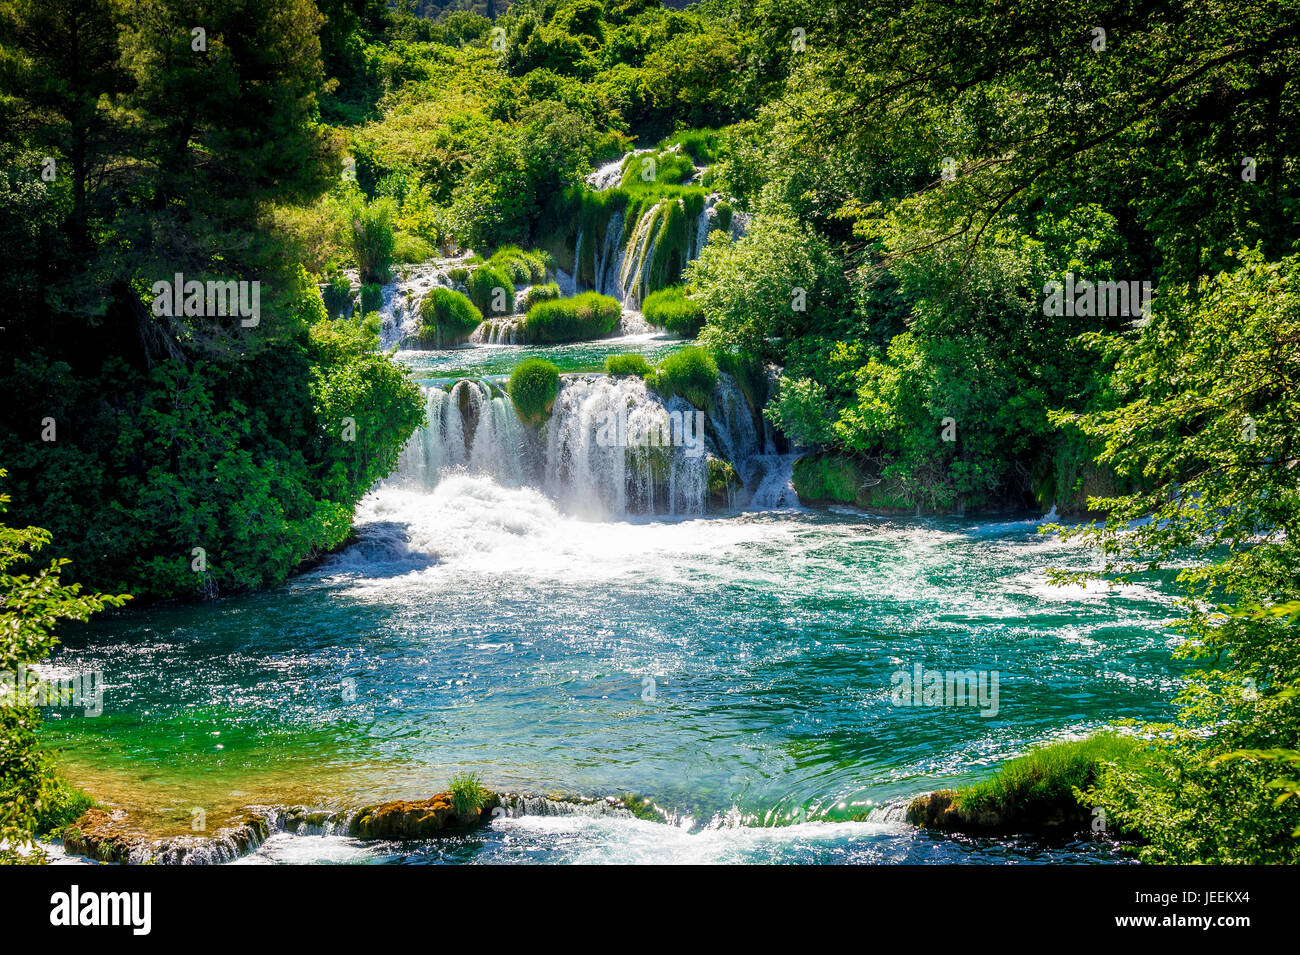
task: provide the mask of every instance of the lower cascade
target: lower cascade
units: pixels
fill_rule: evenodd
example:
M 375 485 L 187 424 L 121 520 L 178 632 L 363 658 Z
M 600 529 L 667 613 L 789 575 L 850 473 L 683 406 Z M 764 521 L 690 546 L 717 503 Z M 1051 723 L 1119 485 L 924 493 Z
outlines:
M 791 480 L 794 454 L 780 452 L 768 426 L 759 424 L 736 381 L 722 373 L 704 411 L 677 396 L 664 397 L 650 390 L 640 378 L 593 375 L 563 375 L 549 420 L 536 431 L 523 425 L 501 384 L 484 378 L 425 385 L 426 423 L 409 441 L 387 485 L 430 492 L 449 474 L 484 474 L 505 487 L 535 486 L 567 513 L 590 519 L 619 518 L 632 515 L 699 516 L 713 508 L 746 507 L 774 509 L 798 506 Z

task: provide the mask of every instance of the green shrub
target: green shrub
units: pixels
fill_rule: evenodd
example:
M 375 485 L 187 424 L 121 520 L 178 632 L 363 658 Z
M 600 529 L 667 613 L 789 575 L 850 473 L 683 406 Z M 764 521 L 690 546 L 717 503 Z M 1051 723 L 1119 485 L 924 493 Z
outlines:
M 642 304 L 642 311 L 647 321 L 684 337 L 694 337 L 704 325 L 705 317 L 701 306 L 686 296 L 681 286 L 671 286 L 649 294 Z
M 625 161 L 620 188 L 634 190 L 663 186 L 679 185 L 693 176 L 695 167 L 689 155 L 683 152 L 665 151 L 648 152 L 631 156 Z
M 490 265 L 509 276 L 516 285 L 545 282 L 549 262 L 540 252 L 526 252 L 515 246 L 503 246 L 496 251 L 488 261 Z
M 685 153 L 691 157 L 697 165 L 710 165 L 718 160 L 721 135 L 718 131 L 709 129 L 696 129 L 677 133 L 663 140 L 659 145 L 659 149 L 666 149 L 679 144 Z
M 514 310 L 514 283 L 508 275 L 489 264 L 480 266 L 468 277 L 468 287 L 469 297 L 484 315 L 495 317 L 512 314 Z M 502 306 L 494 309 L 494 304 Z
M 559 287 L 554 281 L 540 285 L 536 285 L 529 288 L 524 297 L 523 308 L 526 312 L 539 302 L 557 299 L 562 296 Z
M 394 252 L 394 222 L 398 208 L 391 198 L 382 197 L 368 204 L 362 194 L 358 193 L 351 197 L 346 207 L 346 228 L 352 242 L 353 251 L 360 269 L 362 282 L 384 282 L 388 280 Z
M 436 256 L 436 250 L 432 244 L 421 237 L 404 233 L 396 233 L 393 253 L 395 261 L 407 263 L 422 263 Z
M 354 295 L 351 288 L 350 280 L 341 271 L 335 270 L 326 275 L 325 287 L 322 293 L 322 298 L 326 308 L 328 317 L 333 318 L 350 311 Z
M 529 309 L 525 323 L 527 340 L 538 342 L 560 342 L 605 337 L 618 328 L 622 307 L 616 299 L 593 292 L 585 292 L 571 298 L 545 301 L 536 304 Z
M 456 284 L 463 285 L 467 283 L 471 271 L 467 267 L 457 266 L 449 269 L 447 273 L 449 280 Z
M 635 353 L 608 356 L 605 362 L 605 372 L 612 376 L 633 376 L 644 377 L 654 371 L 643 355 Z
M 461 293 L 445 287 L 436 287 L 426 294 L 420 304 L 421 323 L 419 337 L 423 344 L 441 347 L 462 341 L 472 333 L 484 319 L 481 312 L 468 297 Z
M 376 312 L 383 306 L 383 298 L 382 285 L 375 283 L 362 284 L 360 292 L 360 309 L 362 313 Z
M 41 807 L 37 814 L 34 832 L 41 837 L 55 836 L 78 819 L 89 809 L 96 806 L 95 800 L 87 793 L 70 785 L 59 776 L 51 775 L 48 780 L 46 789 L 41 800 Z
M 522 421 L 531 426 L 536 426 L 548 417 L 558 392 L 558 367 L 543 359 L 535 358 L 524 361 L 511 372 L 507 388 L 508 393 Z
M 717 365 L 711 354 L 703 348 L 696 346 L 688 346 L 665 357 L 647 381 L 652 387 L 664 396 L 676 395 L 701 408 L 705 407 L 718 380 L 719 373 Z
M 715 218 L 715 228 L 724 231 L 730 231 L 734 210 L 730 203 L 724 201 L 720 201 L 714 206 Z
M 488 793 L 481 785 L 479 775 L 471 773 L 466 773 L 455 776 L 450 783 L 449 790 L 453 809 L 457 815 L 463 816 L 480 810 L 486 801 Z

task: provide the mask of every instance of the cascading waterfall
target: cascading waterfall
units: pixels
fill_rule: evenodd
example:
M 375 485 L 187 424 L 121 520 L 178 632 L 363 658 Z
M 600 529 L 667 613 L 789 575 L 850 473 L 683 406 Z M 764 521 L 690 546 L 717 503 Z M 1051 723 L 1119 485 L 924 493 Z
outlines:
M 385 349 L 402 344 L 404 340 L 416 334 L 420 326 L 419 306 L 424 296 L 435 286 L 450 287 L 452 284 L 447 271 L 462 260 L 446 259 L 428 262 L 411 268 L 402 276 L 391 281 L 382 287 L 382 303 L 379 309 L 381 346 Z
M 507 394 L 492 382 L 468 379 L 425 387 L 427 423 L 409 441 L 388 484 L 431 492 L 448 473 L 484 474 L 503 486 L 537 486 L 567 513 L 594 519 L 620 518 L 632 515 L 692 516 L 706 513 L 709 502 L 709 454 L 732 461 L 747 489 L 736 497 L 737 506 L 789 507 L 798 505 L 789 481 L 794 456 L 766 453 L 744 395 L 734 380 L 723 374 L 705 413 L 676 396 L 665 399 L 649 390 L 640 378 L 591 375 L 563 375 L 551 416 L 538 435 L 522 425 Z
M 397 485 L 430 490 L 436 486 L 445 471 L 457 468 L 491 475 L 504 483 L 519 485 L 523 478 L 524 428 L 507 396 L 486 381 L 463 379 L 446 389 L 436 385 L 425 387 L 426 425 L 413 435 L 402 452 L 396 472 L 387 480 Z
M 674 417 L 680 440 L 686 415 L 694 415 L 694 408 L 677 397 L 664 402 L 649 393 L 641 380 L 635 378 L 573 377 L 562 388 L 548 426 L 543 487 L 566 511 L 587 515 L 642 513 L 676 515 L 703 514 L 707 501 L 707 463 L 703 455 L 703 435 L 694 453 L 682 445 L 672 446 Z

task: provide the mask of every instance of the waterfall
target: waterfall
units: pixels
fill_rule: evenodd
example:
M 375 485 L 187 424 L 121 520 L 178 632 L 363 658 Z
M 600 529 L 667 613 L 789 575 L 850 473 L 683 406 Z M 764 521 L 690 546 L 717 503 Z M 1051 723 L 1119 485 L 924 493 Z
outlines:
M 648 392 L 643 381 L 634 377 L 583 376 L 569 378 L 561 390 L 548 425 L 543 488 L 566 510 L 586 516 L 638 513 L 677 515 L 703 514 L 707 503 L 707 465 L 702 446 L 692 455 L 687 448 L 671 445 L 674 415 L 679 423 L 695 409 L 676 396 L 665 402 Z
M 429 490 L 436 486 L 445 471 L 456 468 L 490 475 L 505 484 L 519 485 L 523 478 L 524 429 L 507 396 L 483 381 L 463 379 L 447 389 L 437 386 L 425 387 L 426 425 L 413 435 L 402 452 L 396 472 L 387 480 L 398 485 Z
M 507 318 L 489 319 L 482 322 L 469 337 L 469 343 L 480 345 L 514 345 L 523 343 L 522 333 L 525 321 L 521 315 Z
M 564 512 L 592 519 L 617 519 L 635 515 L 702 516 L 709 508 L 709 455 L 731 462 L 745 485 L 733 500 L 736 506 L 769 509 L 799 506 L 792 487 L 793 454 L 778 454 L 756 427 L 751 410 L 737 382 L 723 373 L 704 412 L 675 396 L 664 399 L 635 376 L 564 375 L 549 419 L 538 432 L 524 426 L 499 384 L 473 378 L 425 387 L 426 425 L 411 437 L 388 484 L 429 493 L 450 473 L 487 476 L 502 486 L 538 488 Z
M 406 269 L 402 275 L 382 287 L 382 303 L 379 309 L 381 347 L 385 349 L 402 345 L 404 341 L 417 333 L 420 325 L 419 306 L 425 294 L 437 286 L 450 287 L 449 269 L 460 263 L 463 259 L 439 259 Z

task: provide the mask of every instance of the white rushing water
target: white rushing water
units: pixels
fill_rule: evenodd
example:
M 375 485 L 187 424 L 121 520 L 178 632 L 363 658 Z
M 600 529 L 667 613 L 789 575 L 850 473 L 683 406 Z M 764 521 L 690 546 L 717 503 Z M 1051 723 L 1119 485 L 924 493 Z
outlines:
M 709 508 L 708 474 L 710 454 L 733 463 L 744 485 L 733 501 L 736 506 L 772 509 L 798 507 L 791 481 L 794 454 L 779 454 L 766 424 L 760 431 L 737 383 L 721 374 L 705 413 L 678 397 L 659 397 L 636 376 L 563 375 L 550 418 L 538 433 L 524 427 L 502 387 L 485 380 L 461 380 L 449 385 L 425 386 L 427 424 L 410 439 L 387 486 L 430 492 L 451 474 L 486 475 L 503 487 L 535 486 L 566 513 L 592 519 L 621 518 L 632 514 L 702 516 Z

